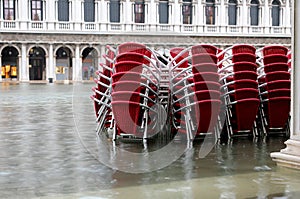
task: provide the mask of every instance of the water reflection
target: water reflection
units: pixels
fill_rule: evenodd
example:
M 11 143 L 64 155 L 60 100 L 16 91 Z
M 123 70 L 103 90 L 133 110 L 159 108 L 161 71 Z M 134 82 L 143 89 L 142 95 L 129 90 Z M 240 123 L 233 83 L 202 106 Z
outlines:
M 198 157 L 201 145 L 195 144 L 193 148 L 185 152 L 178 160 L 167 167 L 150 173 L 132 174 L 125 173 L 111 169 L 100 163 L 94 155 L 98 151 L 93 108 L 89 99 L 91 85 L 81 84 L 74 89 L 73 85 L 47 85 L 25 84 L 14 85 L 1 83 L 0 88 L 0 184 L 0 192 L 1 198 L 12 198 L 55 197 L 68 198 L 93 196 L 103 198 L 130 198 L 140 196 L 144 198 L 272 198 L 280 197 L 299 198 L 300 173 L 295 171 L 276 167 L 268 154 L 272 151 L 278 151 L 284 147 L 283 143 L 286 138 L 276 137 L 266 140 L 238 139 L 227 145 L 216 145 L 204 160 Z M 75 99 L 78 118 L 74 118 L 72 102 L 73 98 L 73 90 L 79 97 Z M 80 118 L 83 122 L 80 126 L 81 135 L 77 134 L 75 121 Z M 129 149 L 135 145 L 126 144 Z

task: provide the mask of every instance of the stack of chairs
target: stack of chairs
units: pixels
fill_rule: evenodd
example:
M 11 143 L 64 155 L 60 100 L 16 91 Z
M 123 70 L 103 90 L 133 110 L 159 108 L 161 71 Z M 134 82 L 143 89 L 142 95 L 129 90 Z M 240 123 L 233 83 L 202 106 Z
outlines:
M 211 134 L 216 135 L 217 131 L 218 118 L 220 110 L 221 101 L 220 100 L 220 92 L 219 75 L 217 71 L 217 49 L 214 45 L 200 44 L 182 50 L 174 56 L 173 60 L 169 63 L 170 73 L 171 103 L 173 131 L 182 135 L 186 136 L 188 142 L 193 141 L 196 137 L 200 137 L 203 135 Z
M 96 72 L 97 76 L 94 80 L 97 86 L 92 88 L 93 92 L 94 92 L 90 99 L 92 99 L 94 103 L 94 107 L 96 115 L 96 122 L 98 123 L 97 130 L 96 130 L 98 133 L 104 131 L 104 128 L 108 129 L 112 129 L 113 127 L 113 120 L 110 103 L 110 94 L 111 90 L 110 89 L 111 85 L 112 65 L 112 60 L 114 59 L 115 55 L 115 50 L 107 45 L 107 49 L 106 54 L 102 55 L 105 59 L 105 63 L 101 63 L 100 65 L 100 69 Z
M 258 96 L 257 70 L 256 57 L 256 48 L 250 45 L 240 44 L 227 48 L 217 55 L 224 58 L 217 64 L 220 66 L 219 72 L 221 76 L 220 81 L 222 85 L 222 95 L 225 107 L 226 115 L 226 122 L 225 129 L 221 136 L 229 138 L 240 136 L 258 136 L 256 121 L 259 106 L 260 102 Z
M 113 70 L 111 78 L 112 82 L 111 87 L 111 103 L 112 111 L 115 123 L 114 134 L 113 138 L 116 139 L 118 134 L 124 138 L 141 138 L 146 139 L 150 137 L 156 132 L 159 127 L 159 120 L 157 111 L 154 105 L 157 105 L 158 95 L 158 90 L 160 83 L 160 70 L 154 58 L 152 60 L 153 52 L 144 45 L 139 43 L 128 42 L 119 45 L 116 51 L 116 56 L 113 65 Z
M 258 54 L 260 62 L 259 73 L 260 73 L 258 81 L 259 83 L 261 103 L 260 112 L 261 110 L 263 132 L 267 135 L 274 133 L 278 133 L 289 134 L 289 128 L 290 106 L 290 92 L 291 94 L 290 88 L 291 86 L 289 68 L 290 70 L 289 63 L 288 50 L 286 47 L 278 45 L 274 45 L 272 46 L 267 46 L 260 49 Z

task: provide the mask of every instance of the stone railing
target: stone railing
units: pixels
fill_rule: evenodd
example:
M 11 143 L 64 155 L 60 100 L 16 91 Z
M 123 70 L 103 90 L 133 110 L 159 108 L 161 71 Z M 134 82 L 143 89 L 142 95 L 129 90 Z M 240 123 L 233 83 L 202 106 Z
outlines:
M 0 31 L 10 32 L 27 32 L 41 30 L 46 31 L 53 32 L 76 33 L 88 33 L 92 32 L 95 33 L 104 34 L 126 32 L 130 34 L 140 33 L 151 34 L 176 34 L 180 33 L 189 35 L 202 36 L 221 36 L 231 35 L 240 36 L 257 36 L 280 37 L 291 37 L 291 27 L 283 27 L 275 26 L 271 27 L 259 26 L 232 26 L 210 25 L 192 25 L 180 24 L 182 25 L 174 24 L 138 24 L 132 23 L 128 24 L 122 23 L 108 23 L 86 22 L 44 22 L 28 21 L 24 22 L 15 20 L 16 21 L 0 20 Z

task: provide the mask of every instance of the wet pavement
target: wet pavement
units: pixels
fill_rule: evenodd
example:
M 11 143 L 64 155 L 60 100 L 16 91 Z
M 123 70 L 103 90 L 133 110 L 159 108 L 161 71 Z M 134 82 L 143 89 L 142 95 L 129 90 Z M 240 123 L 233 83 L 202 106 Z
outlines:
M 0 198 L 124 198 L 300 198 L 300 172 L 293 170 L 277 167 L 270 157 L 269 153 L 284 148 L 285 137 L 274 137 L 262 140 L 254 140 L 247 138 L 238 139 L 227 145 L 217 144 L 205 158 L 197 158 L 201 145 L 195 145 L 193 149 L 187 151 L 177 161 L 166 167 L 149 173 L 131 174 L 112 169 L 104 165 L 101 161 L 101 154 L 97 154 L 97 138 L 95 132 L 96 126 L 92 103 L 90 99 L 92 84 L 59 85 L 55 84 L 16 84 L 0 83 Z M 130 146 L 127 143 L 126 147 L 135 147 L 134 143 Z

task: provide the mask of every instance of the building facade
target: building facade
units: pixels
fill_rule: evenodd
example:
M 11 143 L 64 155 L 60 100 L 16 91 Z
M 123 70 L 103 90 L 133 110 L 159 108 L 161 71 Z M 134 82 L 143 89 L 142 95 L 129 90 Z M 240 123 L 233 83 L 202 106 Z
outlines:
M 0 54 L 1 74 L 0 81 L 17 80 L 22 82 L 38 80 L 52 80 L 56 81 L 65 80 L 81 81 L 93 79 L 107 45 L 115 45 L 129 41 L 141 42 L 156 50 L 179 46 L 188 46 L 200 43 L 209 43 L 222 48 L 238 43 L 249 43 L 258 47 L 271 44 L 291 45 L 291 21 L 292 9 L 290 0 L 147 0 L 0 0 Z

